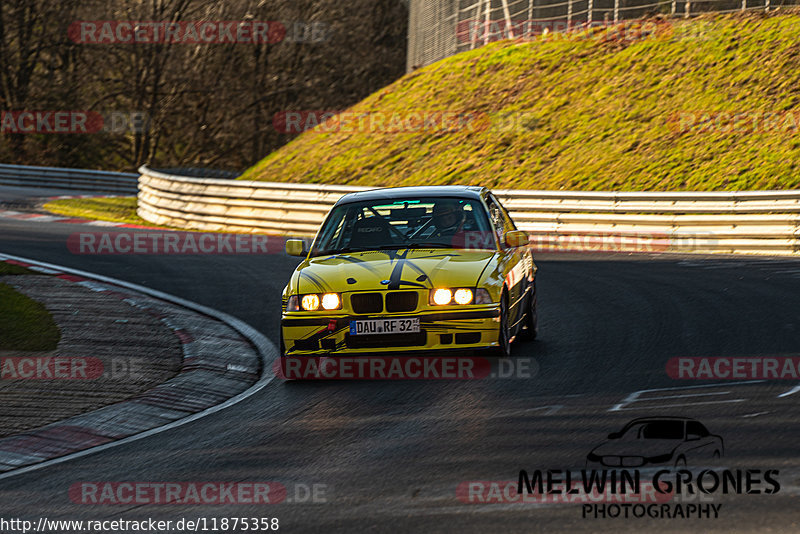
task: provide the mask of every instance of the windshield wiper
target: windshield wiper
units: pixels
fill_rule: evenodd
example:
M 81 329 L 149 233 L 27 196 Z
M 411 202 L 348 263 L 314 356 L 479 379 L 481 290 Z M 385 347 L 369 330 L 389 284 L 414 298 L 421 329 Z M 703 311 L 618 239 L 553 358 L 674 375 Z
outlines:
M 339 249 L 331 250 L 326 250 L 320 251 L 312 255 L 313 257 L 324 256 L 332 255 L 345 254 L 353 252 L 361 252 L 366 251 L 371 249 L 363 248 L 355 248 L 348 247 Z
M 390 250 L 413 249 L 438 248 L 452 248 L 451 246 L 446 244 L 440 243 L 410 243 L 406 244 L 402 244 L 384 245 L 377 247 L 371 250 Z
M 439 248 L 455 248 L 450 245 L 443 243 L 411 243 L 404 246 L 404 248 L 412 249 Z

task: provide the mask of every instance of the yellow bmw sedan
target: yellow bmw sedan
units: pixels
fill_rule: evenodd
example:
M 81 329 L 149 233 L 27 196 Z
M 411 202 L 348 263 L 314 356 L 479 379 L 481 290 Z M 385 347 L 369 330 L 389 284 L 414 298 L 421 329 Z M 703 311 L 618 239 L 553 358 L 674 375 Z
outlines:
M 284 358 L 392 353 L 439 353 L 450 350 L 464 352 L 486 349 L 508 357 L 514 340 L 535 338 L 537 331 L 536 267 L 528 243 L 528 234 L 517 229 L 508 213 L 489 190 L 482 187 L 440 186 L 379 189 L 342 196 L 329 213 L 308 250 L 303 240 L 287 240 L 286 253 L 305 258 L 292 275 L 282 297 L 281 350 Z

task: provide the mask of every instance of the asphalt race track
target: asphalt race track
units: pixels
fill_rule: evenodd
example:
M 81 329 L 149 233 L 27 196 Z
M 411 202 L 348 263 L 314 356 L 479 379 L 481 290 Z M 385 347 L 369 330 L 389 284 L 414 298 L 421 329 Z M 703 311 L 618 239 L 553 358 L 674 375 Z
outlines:
M 517 345 L 511 362 L 495 362 L 498 371 L 526 364 L 529 376 L 494 376 L 483 380 L 283 382 L 275 379 L 257 394 L 232 407 L 176 429 L 106 451 L 0 481 L 0 515 L 37 519 L 148 519 L 278 517 L 282 532 L 637 532 L 655 529 L 659 532 L 797 532 L 800 521 L 800 433 L 797 420 L 800 392 L 789 395 L 800 379 L 751 383 L 672 380 L 664 369 L 669 358 L 795 356 L 800 342 L 800 261 L 786 258 L 646 255 L 538 254 L 540 334 L 538 341 Z M 732 469 L 779 469 L 780 491 L 772 495 L 713 495 L 714 502 L 723 504 L 717 519 L 583 518 L 580 504 L 465 503 L 456 496 L 459 485 L 471 481 L 516 481 L 520 470 L 582 469 L 588 451 L 633 418 L 659 415 L 695 417 L 725 439 L 724 467 Z M 223 311 L 248 323 L 276 342 L 282 289 L 298 260 L 281 254 L 258 256 L 97 256 L 72 254 L 66 247 L 67 236 L 80 231 L 107 231 L 96 227 L 0 219 L 0 251 L 134 282 Z M 141 482 L 276 481 L 288 488 L 287 500 L 273 505 L 90 505 L 71 502 L 68 489 L 78 482 Z M 0 189 L 0 201 L 20 198 L 19 190 Z M 317 486 L 317 498 L 307 498 L 307 489 Z

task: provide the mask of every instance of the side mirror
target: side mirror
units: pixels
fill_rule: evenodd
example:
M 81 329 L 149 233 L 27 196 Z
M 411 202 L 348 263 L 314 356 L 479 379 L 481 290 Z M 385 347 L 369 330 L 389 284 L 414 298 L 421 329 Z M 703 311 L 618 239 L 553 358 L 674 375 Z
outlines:
M 305 242 L 304 240 L 294 239 L 290 239 L 286 241 L 285 249 L 287 254 L 291 256 L 297 256 L 301 257 L 306 255 L 307 252 Z
M 616 440 L 621 438 L 621 434 L 618 432 L 613 432 L 615 433 L 611 433 L 608 435 L 608 439 Z
M 529 238 L 528 234 L 524 231 L 516 230 L 506 232 L 504 237 L 506 245 L 510 247 L 516 247 L 527 246 L 529 243 Z

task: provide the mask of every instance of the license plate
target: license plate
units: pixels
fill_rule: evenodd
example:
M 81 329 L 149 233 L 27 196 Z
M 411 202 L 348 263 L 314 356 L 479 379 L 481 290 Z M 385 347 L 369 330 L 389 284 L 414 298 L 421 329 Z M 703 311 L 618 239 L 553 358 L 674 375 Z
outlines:
M 352 320 L 350 323 L 350 335 L 375 335 L 405 333 L 419 333 L 420 329 L 419 318 L 397 318 L 395 319 L 382 319 Z

